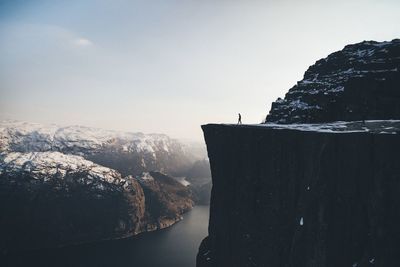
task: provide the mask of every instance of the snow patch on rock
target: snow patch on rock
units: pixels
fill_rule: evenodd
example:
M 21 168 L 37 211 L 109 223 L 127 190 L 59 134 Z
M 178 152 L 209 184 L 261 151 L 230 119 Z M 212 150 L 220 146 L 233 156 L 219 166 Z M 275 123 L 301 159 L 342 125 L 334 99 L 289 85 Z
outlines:
M 68 175 L 76 173 L 86 173 L 85 181 L 86 183 L 97 182 L 105 182 L 113 184 L 122 185 L 126 184 L 126 180 L 122 178 L 120 173 L 114 170 L 94 163 L 80 156 L 63 154 L 59 152 L 29 152 L 25 153 L 19 152 L 12 152 L 7 154 L 3 153 L 0 157 L 0 173 L 11 173 L 13 174 L 23 172 L 28 173 L 35 179 L 46 181 L 53 179 L 63 179 Z

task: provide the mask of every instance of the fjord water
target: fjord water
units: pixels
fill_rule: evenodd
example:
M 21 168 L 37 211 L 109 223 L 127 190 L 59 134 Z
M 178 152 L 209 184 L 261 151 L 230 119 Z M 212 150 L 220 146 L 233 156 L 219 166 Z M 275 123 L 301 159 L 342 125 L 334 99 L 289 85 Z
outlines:
M 87 267 L 114 266 L 112 267 L 194 267 L 197 253 L 201 240 L 207 235 L 207 231 L 209 214 L 209 206 L 195 206 L 193 210 L 184 215 L 184 219 L 178 223 L 169 228 L 158 231 L 147 233 L 131 238 L 120 240 L 105 241 L 94 244 L 81 245 L 55 249 L 49 249 L 6 256 L 7 257 L 1 266 L 25 266 L 34 267 L 38 266 Z

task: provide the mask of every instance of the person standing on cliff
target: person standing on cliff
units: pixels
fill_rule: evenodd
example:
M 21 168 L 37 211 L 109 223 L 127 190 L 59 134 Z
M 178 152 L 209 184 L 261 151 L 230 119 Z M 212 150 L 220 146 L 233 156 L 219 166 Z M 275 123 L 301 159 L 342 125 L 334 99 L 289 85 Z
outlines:
M 238 124 L 237 122 L 238 126 L 240 124 L 242 124 L 241 118 L 241 114 L 239 112 L 238 115 Z

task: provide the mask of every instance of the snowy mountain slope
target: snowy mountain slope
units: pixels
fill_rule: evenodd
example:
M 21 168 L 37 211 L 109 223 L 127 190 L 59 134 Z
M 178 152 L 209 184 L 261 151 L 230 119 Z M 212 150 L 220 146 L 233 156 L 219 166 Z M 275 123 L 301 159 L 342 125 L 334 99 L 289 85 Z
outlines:
M 81 150 L 85 152 L 99 149 L 105 146 L 112 146 L 125 152 L 141 152 L 154 154 L 156 150 L 162 150 L 166 152 L 174 145 L 176 141 L 163 134 L 150 134 L 146 135 L 142 133 L 129 133 L 79 126 L 74 126 L 62 127 L 55 125 L 46 125 L 16 121 L 1 121 L 0 124 L 0 149 L 4 151 L 17 151 L 21 152 L 36 151 L 68 151 Z
M 2 238 L 0 242 L 0 251 L 4 252 L 90 242 L 106 239 L 119 238 L 136 234 L 145 231 L 147 223 L 144 218 L 145 204 L 145 199 L 143 191 L 137 180 L 130 176 L 122 177 L 120 173 L 112 169 L 101 166 L 85 159 L 80 156 L 64 154 L 57 152 L 12 152 L 0 154 L 0 234 Z
M 76 173 L 86 173 L 87 175 L 81 178 L 79 181 L 86 184 L 99 183 L 103 182 L 118 185 L 127 186 L 127 180 L 122 178 L 120 173 L 112 169 L 99 165 L 87 160 L 80 156 L 64 154 L 57 152 L 28 152 L 24 153 L 18 152 L 12 152 L 10 153 L 0 155 L 0 173 L 15 175 L 22 172 L 30 174 L 32 178 L 46 182 L 53 178 L 60 179 L 64 179 L 68 175 Z
M 193 160 L 191 155 L 183 144 L 162 134 L 127 133 L 80 126 L 61 127 L 56 125 L 46 125 L 15 121 L 2 121 L 0 124 L 0 151 L 5 152 L 35 152 L 56 151 L 68 154 L 78 155 L 105 166 L 119 170 L 124 175 L 138 175 L 144 171 L 160 170 L 173 173 L 191 164 Z
M 281 129 L 304 131 L 318 132 L 322 133 L 335 133 L 339 134 L 344 133 L 356 133 L 387 134 L 398 134 L 400 131 L 400 120 L 365 120 L 364 122 L 360 121 L 340 121 L 325 123 L 294 123 L 290 124 L 268 123 L 260 124 L 246 125 L 243 127 L 262 127 L 274 129 L 278 130 Z M 225 124 L 232 126 L 235 124 Z
M 177 171 L 181 168 L 186 169 L 192 160 L 184 145 L 166 135 L 134 133 L 123 133 L 78 126 L 64 127 L 3 120 L 0 124 L 0 211 L 0 251 L 27 249 L 90 242 L 106 239 L 120 238 L 167 227 L 180 220 L 183 213 L 189 210 L 193 205 L 190 189 L 177 182 L 172 177 L 159 173 L 151 173 L 152 182 L 142 183 L 142 171 Z
M 272 104 L 271 110 L 266 118 L 266 122 L 287 123 L 314 123 L 338 121 L 350 121 L 366 119 L 372 120 L 393 119 L 400 119 L 400 92 L 399 88 L 400 80 L 400 39 L 395 39 L 389 42 L 366 41 L 346 46 L 343 50 L 335 52 L 323 59 L 319 60 L 306 71 L 302 80 L 289 90 L 284 99 L 280 98 Z

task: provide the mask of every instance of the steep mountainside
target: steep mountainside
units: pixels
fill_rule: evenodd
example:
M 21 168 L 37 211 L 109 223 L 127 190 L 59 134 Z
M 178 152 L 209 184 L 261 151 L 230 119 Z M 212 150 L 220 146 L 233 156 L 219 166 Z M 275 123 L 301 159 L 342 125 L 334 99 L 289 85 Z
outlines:
M 270 113 L 266 118 L 266 122 L 287 123 L 313 123 L 339 121 L 352 121 L 366 119 L 400 119 L 400 92 L 399 88 L 400 80 L 400 40 L 396 39 L 390 42 L 382 42 L 366 41 L 356 44 L 348 45 L 342 50 L 331 54 L 326 58 L 319 60 L 305 72 L 303 80 L 289 90 L 284 99 L 279 99 L 273 103 Z
M 270 125 L 261 126 L 203 125 L 211 166 L 213 185 L 210 209 L 209 236 L 202 242 L 197 259 L 197 266 L 228 267 L 259 266 L 276 267 L 280 266 L 297 267 L 377 266 L 388 267 L 399 266 L 400 214 L 400 169 L 398 153 L 400 149 L 400 121 L 385 122 L 374 121 L 365 123 L 341 123 L 329 125 L 280 126 Z
M 145 216 L 147 224 L 147 230 L 152 230 L 164 228 L 169 226 L 181 219 L 181 215 L 191 209 L 194 203 L 192 200 L 192 192 L 186 187 L 173 178 L 159 172 L 151 172 L 149 173 L 145 173 L 137 179 L 142 187 L 147 200 L 146 205 Z
M 12 152 L 8 154 L 2 154 L 0 162 L 0 233 L 1 237 L 0 248 L 2 252 L 25 249 L 46 247 L 124 237 L 141 232 L 146 224 L 144 219 L 145 207 L 145 199 L 143 191 L 138 182 L 131 177 L 123 177 L 116 171 L 96 164 L 86 160 L 79 156 L 65 155 L 59 152 Z
M 182 144 L 164 135 L 150 135 L 114 132 L 82 127 L 59 127 L 17 122 L 2 122 L 0 126 L 0 234 L 0 252 L 49 247 L 125 237 L 148 231 L 165 228 L 180 220 L 183 213 L 192 208 L 193 198 L 190 188 L 181 184 L 171 177 L 159 172 L 143 173 L 142 170 L 175 171 L 188 168 L 193 160 Z

